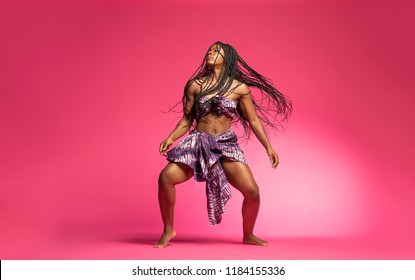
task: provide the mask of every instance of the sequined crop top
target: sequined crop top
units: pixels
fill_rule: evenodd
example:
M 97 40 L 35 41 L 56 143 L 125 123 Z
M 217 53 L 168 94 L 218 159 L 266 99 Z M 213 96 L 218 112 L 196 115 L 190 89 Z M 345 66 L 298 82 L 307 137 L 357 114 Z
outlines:
M 206 96 L 202 96 L 199 100 L 197 110 L 197 120 L 210 113 L 214 113 L 219 116 L 224 115 L 233 119 L 236 113 L 237 104 L 236 100 L 219 95 L 216 95 L 208 99 Z

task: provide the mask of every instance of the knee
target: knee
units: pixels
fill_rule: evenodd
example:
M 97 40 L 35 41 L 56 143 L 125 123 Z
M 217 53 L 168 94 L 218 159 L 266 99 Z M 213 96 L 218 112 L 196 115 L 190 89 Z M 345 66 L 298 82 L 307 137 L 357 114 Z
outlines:
M 162 170 L 159 175 L 158 182 L 159 187 L 168 186 L 170 183 L 171 185 L 170 172 L 166 170 Z
M 260 196 L 259 189 L 257 185 L 254 185 L 250 187 L 243 193 L 244 198 L 250 201 L 258 201 L 260 200 Z

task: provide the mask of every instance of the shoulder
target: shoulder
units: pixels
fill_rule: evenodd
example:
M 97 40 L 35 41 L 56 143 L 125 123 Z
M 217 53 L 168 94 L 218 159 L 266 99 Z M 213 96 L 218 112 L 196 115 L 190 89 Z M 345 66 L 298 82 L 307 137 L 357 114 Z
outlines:
M 186 83 L 185 92 L 189 97 L 193 97 L 199 93 L 200 91 L 200 81 L 197 79 L 191 79 Z
M 240 95 L 247 95 L 251 92 L 247 84 L 239 81 L 235 79 L 232 84 L 231 89 L 232 87 L 232 92 L 233 92 Z

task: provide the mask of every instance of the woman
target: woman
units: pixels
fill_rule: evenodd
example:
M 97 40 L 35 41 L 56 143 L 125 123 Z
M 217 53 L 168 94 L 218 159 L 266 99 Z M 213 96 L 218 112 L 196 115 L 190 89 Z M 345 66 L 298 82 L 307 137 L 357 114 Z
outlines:
M 173 228 L 175 196 L 175 185 L 182 183 L 193 177 L 198 181 L 206 181 L 206 190 L 208 205 L 208 215 L 211 226 L 221 222 L 222 214 L 226 211 L 225 205 L 230 197 L 230 190 L 229 183 L 243 194 L 244 199 L 242 207 L 243 225 L 243 243 L 266 246 L 268 242 L 255 236 L 253 231 L 260 204 L 259 189 L 245 160 L 244 155 L 238 144 L 236 136 L 232 129 L 232 123 L 239 120 L 242 124 L 249 139 L 251 130 L 264 147 L 271 162 L 272 169 L 278 166 L 278 156 L 272 147 L 265 131 L 263 123 L 274 128 L 281 123 L 277 121 L 277 116 L 283 116 L 283 121 L 289 120 L 292 110 L 291 101 L 284 95 L 276 90 L 271 81 L 264 77 L 248 66 L 231 45 L 216 41 L 208 50 L 202 64 L 186 85 L 182 99 L 183 107 L 183 116 L 169 136 L 160 145 L 160 153 L 166 157 L 169 162 L 161 172 L 158 180 L 159 188 L 158 198 L 164 226 L 164 230 L 160 240 L 153 246 L 159 248 L 166 247 L 170 241 L 176 234 Z M 252 97 L 249 86 L 258 88 L 263 95 L 259 102 Z M 193 126 L 195 127 L 188 136 L 182 139 L 176 147 L 167 152 L 173 142 L 184 135 Z M 268 106 L 262 105 L 265 100 Z

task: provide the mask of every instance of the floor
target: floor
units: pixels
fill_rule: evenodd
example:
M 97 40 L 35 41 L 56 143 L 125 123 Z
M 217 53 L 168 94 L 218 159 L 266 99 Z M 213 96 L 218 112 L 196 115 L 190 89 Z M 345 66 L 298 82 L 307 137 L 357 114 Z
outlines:
M 139 234 L 132 232 L 119 233 L 107 235 L 93 234 L 67 234 L 55 240 L 47 239 L 35 239 L 31 240 L 26 238 L 24 242 L 16 241 L 19 239 L 0 240 L 0 259 L 44 259 L 87 260 L 91 259 L 104 260 L 169 260 L 173 259 L 180 260 L 202 260 L 206 259 L 215 260 L 235 259 L 272 260 L 344 260 L 352 259 L 357 260 L 371 259 L 375 260 L 388 259 L 415 259 L 415 244 L 392 242 L 345 238 L 331 238 L 297 237 L 288 238 L 276 237 L 268 237 L 260 236 L 269 242 L 269 246 L 265 247 L 241 244 L 239 236 L 203 236 L 199 235 L 187 236 L 177 236 L 172 240 L 167 248 L 158 249 L 151 246 L 157 241 L 159 234 Z

